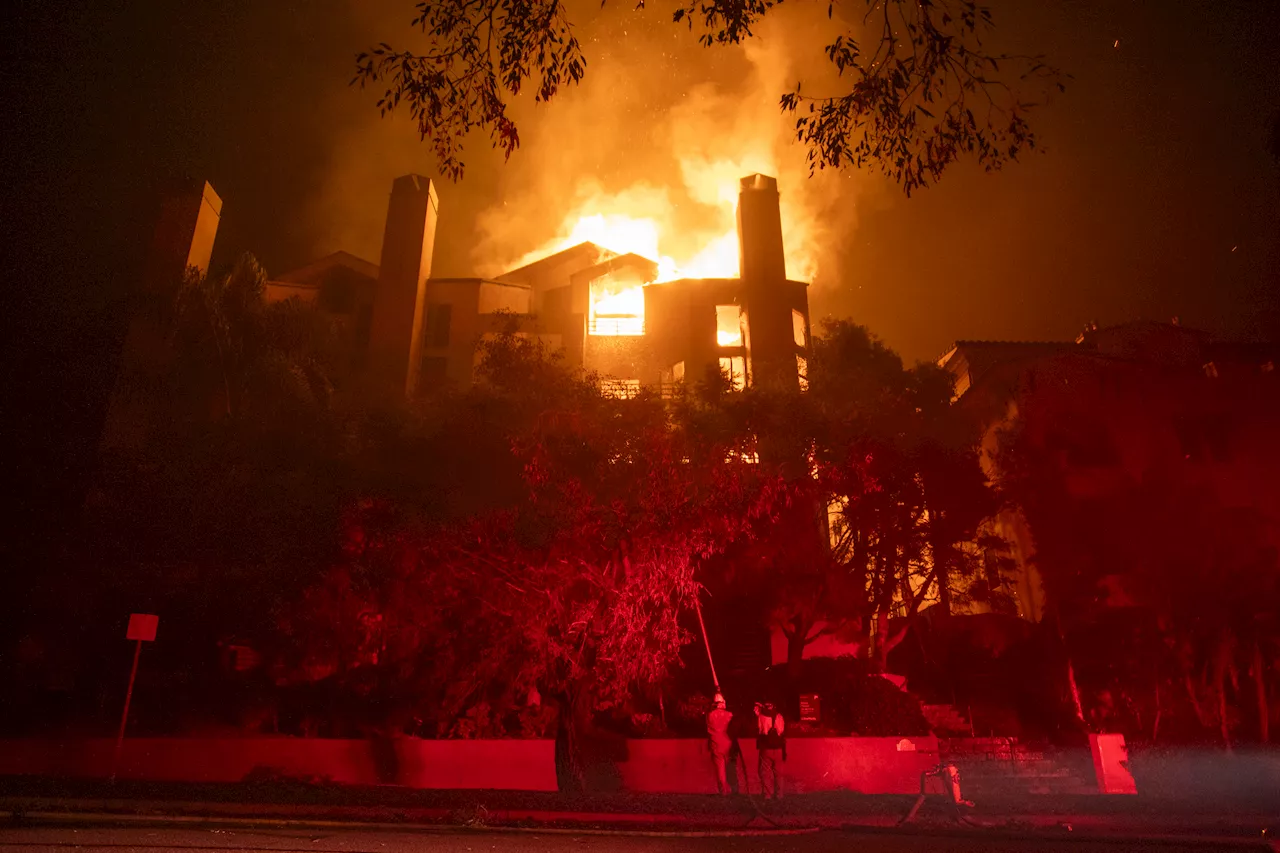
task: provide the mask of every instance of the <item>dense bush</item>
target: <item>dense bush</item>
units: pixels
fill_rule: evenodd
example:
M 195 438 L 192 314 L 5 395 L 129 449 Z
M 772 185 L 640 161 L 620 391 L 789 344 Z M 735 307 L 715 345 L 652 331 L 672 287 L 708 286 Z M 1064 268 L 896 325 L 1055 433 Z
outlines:
M 820 698 L 821 727 L 843 734 L 866 736 L 913 736 L 930 734 L 930 728 L 922 713 L 919 700 L 879 675 L 868 671 L 865 661 L 849 656 L 805 660 L 797 683 L 801 693 L 817 693 Z

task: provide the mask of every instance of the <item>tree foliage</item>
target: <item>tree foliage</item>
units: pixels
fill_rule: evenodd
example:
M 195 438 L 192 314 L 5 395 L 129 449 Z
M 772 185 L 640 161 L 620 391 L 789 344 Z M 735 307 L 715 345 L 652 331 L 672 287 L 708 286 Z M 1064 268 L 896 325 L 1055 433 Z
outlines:
M 780 109 L 794 116 L 797 139 L 805 146 L 811 168 L 877 167 L 908 192 L 938 180 L 950 164 L 970 156 L 987 170 L 998 170 L 1037 144 L 1027 116 L 1047 89 L 1063 87 L 1063 76 L 1040 57 L 991 52 L 983 42 L 993 19 L 989 9 L 972 0 L 845 0 L 854 21 L 824 48 L 826 59 L 848 90 L 829 95 L 797 89 L 780 95 Z M 463 175 L 463 139 L 473 130 L 483 130 L 508 158 L 519 145 L 519 132 L 508 111 L 510 100 L 532 82 L 539 103 L 555 97 L 562 87 L 582 81 L 587 64 L 562 0 L 432 0 L 419 3 L 412 24 L 426 34 L 427 46 L 423 51 L 397 50 L 385 42 L 357 56 L 354 83 L 382 88 L 378 107 L 384 116 L 404 105 L 416 123 L 421 138 L 431 141 L 442 170 L 456 180 Z M 677 0 L 666 7 L 674 22 L 697 28 L 702 45 L 734 45 L 753 37 L 753 27 L 778 4 L 775 0 Z M 831 2 L 827 13 L 833 18 L 837 4 Z
M 1036 541 L 1036 560 L 1051 605 L 1060 613 L 1073 651 L 1079 658 L 1087 712 L 1102 724 L 1125 725 L 1134 739 L 1214 737 L 1227 745 L 1240 736 L 1268 740 L 1276 660 L 1280 658 L 1280 574 L 1267 490 L 1251 486 L 1255 478 L 1232 470 L 1232 458 L 1250 458 L 1253 465 L 1270 466 L 1269 441 L 1258 438 L 1280 415 L 1280 396 L 1267 374 L 1254 379 L 1143 367 L 1084 356 L 1064 356 L 1039 367 L 1020 395 L 1018 425 L 1005 436 L 1000 458 L 1002 490 L 1023 509 Z
M 756 438 L 762 465 L 786 482 L 791 501 L 739 558 L 733 580 L 756 583 L 770 607 L 774 624 L 787 637 L 792 668 L 797 668 L 806 645 L 828 634 L 854 647 L 877 669 L 883 670 L 888 653 L 902 638 L 913 617 L 926 605 L 959 606 L 980 566 L 966 546 L 977 538 L 980 523 L 996 510 L 996 500 L 977 461 L 975 430 L 950 405 L 950 378 L 929 364 L 906 369 L 898 356 L 862 327 L 841 321 L 829 323 L 814 340 L 809 366 L 809 390 L 788 394 L 756 389 L 722 398 L 740 434 Z
M 691 636 L 682 622 L 698 590 L 697 565 L 751 531 L 752 523 L 770 514 L 779 492 L 748 463 L 733 460 L 718 443 L 681 428 L 662 401 L 650 396 L 624 400 L 606 397 L 596 379 L 565 367 L 534 340 L 507 333 L 484 345 L 478 387 L 438 404 L 452 408 L 445 420 L 482 409 L 489 423 L 502 425 L 509 455 L 519 468 L 524 489 L 508 503 L 443 523 L 418 524 L 409 518 L 366 537 L 285 622 L 314 673 L 421 687 L 412 697 L 435 734 L 449 734 L 456 719 L 481 714 L 498 722 L 516 713 L 530 693 L 558 700 L 579 727 L 589 725 L 591 713 L 662 685 Z M 342 626 L 333 636 L 350 638 L 336 644 L 328 631 L 336 619 Z M 345 602 L 353 595 L 363 603 L 355 609 Z

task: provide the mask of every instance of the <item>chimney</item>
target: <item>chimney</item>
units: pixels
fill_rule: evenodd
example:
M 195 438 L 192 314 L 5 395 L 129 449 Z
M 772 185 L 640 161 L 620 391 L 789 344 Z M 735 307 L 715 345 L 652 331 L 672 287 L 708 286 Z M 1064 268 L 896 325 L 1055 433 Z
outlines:
M 152 387 L 155 377 L 168 370 L 172 356 L 162 310 L 172 299 L 189 268 L 196 268 L 202 275 L 207 272 L 220 220 L 222 201 L 208 182 L 182 179 L 162 199 L 149 253 L 146 257 L 141 287 L 135 295 L 115 383 L 108 400 L 100 444 L 105 449 L 139 448 L 144 446 L 154 415 L 147 399 L 138 397 L 130 391 L 136 387 Z
M 180 282 L 188 269 L 194 267 L 203 274 L 207 272 L 220 220 L 222 200 L 207 181 L 197 183 L 184 181 L 177 190 L 164 198 L 147 262 L 144 287 L 152 294 L 167 294 Z
M 737 216 L 740 256 L 740 276 L 747 285 L 772 281 L 785 281 L 786 275 L 777 181 L 773 177 L 756 174 L 741 179 Z
M 755 174 L 741 179 L 737 216 L 740 253 L 740 273 L 745 305 L 750 380 L 753 384 L 794 389 L 798 387 L 799 373 L 792 315 L 796 296 L 787 284 L 777 181 L 773 177 Z
M 371 364 L 409 398 L 415 394 L 418 377 L 425 308 L 426 282 L 430 274 L 438 211 L 438 198 L 430 180 L 419 175 L 408 175 L 394 180 L 387 214 L 370 336 Z

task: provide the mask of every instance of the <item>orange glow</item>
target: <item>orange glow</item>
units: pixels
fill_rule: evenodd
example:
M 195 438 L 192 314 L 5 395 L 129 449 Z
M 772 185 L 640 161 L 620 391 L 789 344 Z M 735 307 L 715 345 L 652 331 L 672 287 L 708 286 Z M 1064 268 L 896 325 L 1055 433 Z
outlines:
M 779 174 L 771 157 L 749 156 L 734 160 L 685 159 L 680 162 L 680 192 L 640 183 L 619 191 L 607 192 L 593 182 L 579 188 L 576 200 L 560 225 L 559 236 L 506 267 L 519 267 L 586 241 L 618 254 L 633 253 L 657 262 L 659 268 L 655 283 L 685 278 L 736 278 L 740 274 L 736 214 L 740 178 L 753 173 Z M 789 195 L 784 186 L 780 200 L 788 277 L 810 281 L 817 268 L 813 257 L 813 218 L 800 206 L 798 188 Z
M 644 334 L 644 317 L 645 309 L 643 283 L 633 280 L 621 281 L 610 276 L 605 276 L 590 282 L 590 311 L 588 331 L 590 335 L 613 336 L 636 336 Z
M 742 346 L 741 311 L 739 305 L 717 305 L 716 309 L 717 321 L 717 342 L 719 346 L 728 347 L 735 347 Z

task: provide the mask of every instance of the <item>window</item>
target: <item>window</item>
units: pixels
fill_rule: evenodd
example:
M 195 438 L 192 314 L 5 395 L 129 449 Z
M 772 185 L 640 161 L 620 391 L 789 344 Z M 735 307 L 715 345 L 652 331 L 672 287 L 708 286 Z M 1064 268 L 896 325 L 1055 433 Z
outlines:
M 452 304 L 428 304 L 424 334 L 424 345 L 433 348 L 449 347 Z
M 736 391 L 743 390 L 747 384 L 746 361 L 743 356 L 721 357 L 719 361 L 720 374 L 728 383 L 730 389 Z
M 800 311 L 792 309 L 793 335 L 794 341 L 797 346 L 803 347 L 807 346 L 806 323 L 804 315 Z
M 641 385 L 638 379 L 610 379 L 601 379 L 601 389 L 604 396 L 620 399 L 632 399 L 638 396 L 641 389 Z
M 740 305 L 716 305 L 717 333 L 717 344 L 722 347 L 742 347 L 743 341 Z
M 847 501 L 840 497 L 833 497 L 827 504 L 827 523 L 830 547 L 834 549 L 840 545 L 846 533 L 847 525 L 844 515 L 847 507 Z
M 590 282 L 588 333 L 592 335 L 611 336 L 644 336 L 645 302 L 643 283 L 634 277 L 623 278 L 607 275 Z
M 807 391 L 809 387 L 809 382 L 807 372 L 807 358 L 796 354 L 796 362 L 799 387 L 801 391 Z

